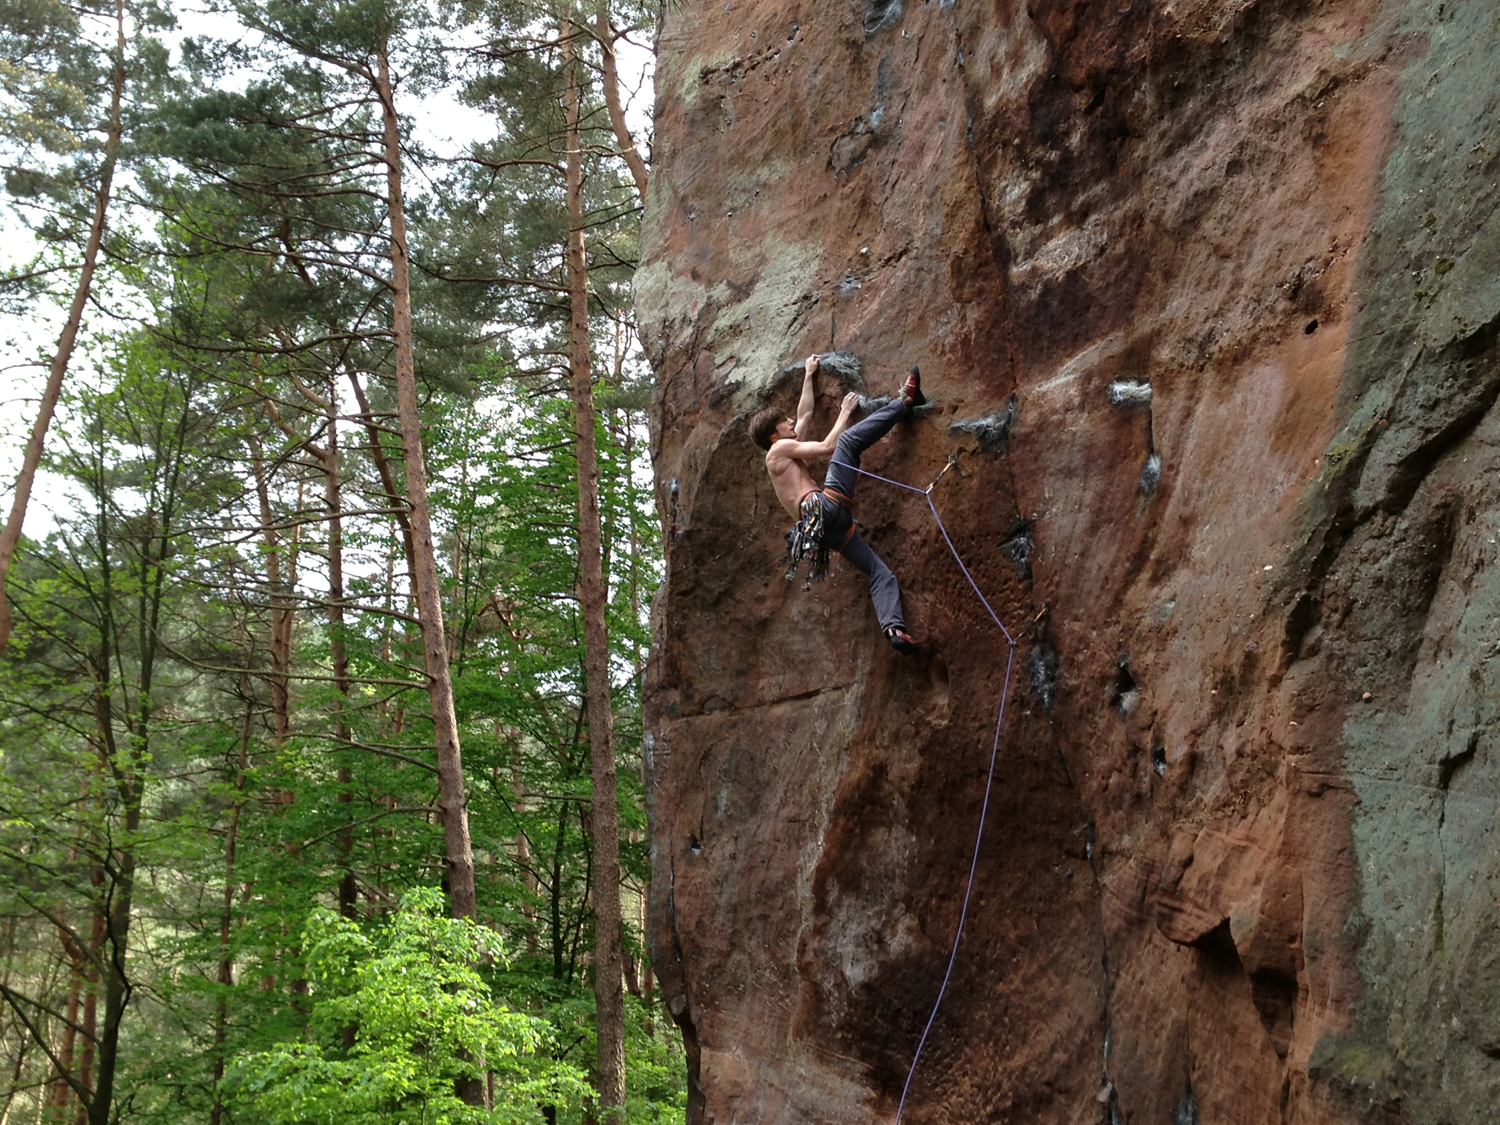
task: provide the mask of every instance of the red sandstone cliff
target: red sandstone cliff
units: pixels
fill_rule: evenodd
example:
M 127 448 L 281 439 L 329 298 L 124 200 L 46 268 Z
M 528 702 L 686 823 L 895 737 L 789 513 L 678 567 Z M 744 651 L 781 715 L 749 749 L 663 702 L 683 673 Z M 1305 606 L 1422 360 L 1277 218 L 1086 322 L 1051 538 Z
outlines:
M 860 355 L 872 394 L 887 393 L 915 361 L 939 407 L 870 451 L 865 467 L 925 486 L 955 449 L 965 454 L 933 493 L 978 581 L 1014 628 L 1049 610 L 1023 642 L 965 943 L 906 1111 L 911 1122 L 1480 1122 L 1500 1118 L 1500 657 L 1500 213 L 1500 12 L 1486 0 L 929 0 L 717 0 L 666 6 L 660 45 L 655 158 L 636 304 L 660 384 L 655 413 L 659 497 L 668 539 L 648 697 L 655 966 L 691 1049 L 694 1122 L 888 1122 L 944 968 L 958 915 L 1007 650 L 954 567 L 920 500 L 865 481 L 857 500 L 867 537 L 899 573 L 922 656 L 902 660 L 878 636 L 862 578 L 845 565 L 809 593 L 780 577 L 784 523 L 743 420 L 777 393 L 791 406 L 783 363 L 832 344 Z M 1110 404 L 1114 381 L 1151 384 L 1150 406 Z M 1011 411 L 1004 441 L 950 426 Z M 830 423 L 840 387 L 826 378 L 819 422 Z

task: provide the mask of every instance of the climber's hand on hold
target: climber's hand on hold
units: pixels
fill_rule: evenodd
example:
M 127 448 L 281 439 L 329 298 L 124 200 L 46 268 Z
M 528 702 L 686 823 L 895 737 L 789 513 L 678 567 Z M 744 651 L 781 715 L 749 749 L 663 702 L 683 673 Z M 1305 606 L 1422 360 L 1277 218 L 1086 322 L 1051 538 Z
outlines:
M 853 415 L 859 404 L 859 396 L 853 392 L 849 392 L 843 398 L 840 411 L 834 425 L 822 442 L 815 445 L 806 442 L 801 448 L 803 451 L 791 455 L 805 459 L 830 457 L 833 453 L 838 439 L 847 428 Z
M 805 442 L 809 439 L 816 402 L 815 388 L 816 374 L 819 369 L 819 358 L 815 354 L 808 357 L 805 363 L 805 373 L 794 424 L 796 440 Z

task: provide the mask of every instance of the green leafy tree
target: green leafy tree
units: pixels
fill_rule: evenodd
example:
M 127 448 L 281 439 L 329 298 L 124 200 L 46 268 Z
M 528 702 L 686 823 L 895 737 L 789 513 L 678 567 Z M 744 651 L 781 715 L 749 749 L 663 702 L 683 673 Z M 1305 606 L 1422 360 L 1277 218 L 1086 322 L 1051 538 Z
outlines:
M 644 378 L 631 339 L 628 293 L 638 205 L 597 86 L 575 79 L 579 144 L 566 139 L 563 43 L 533 9 L 485 10 L 493 37 L 456 29 L 460 8 L 225 4 L 261 30 L 234 43 L 187 42 L 173 100 L 120 151 L 170 157 L 132 165 L 132 253 L 152 243 L 153 269 L 119 271 L 138 325 L 102 324 L 90 377 L 68 387 L 47 464 L 76 490 L 54 537 L 18 555 L 16 644 L 0 661 L 0 1052 L 14 1115 L 213 1125 L 307 1111 L 346 1080 L 374 1083 L 351 1111 L 393 1123 L 406 1113 L 503 1113 L 579 1125 L 607 1108 L 558 1075 L 598 1077 L 600 990 L 627 981 L 613 1033 L 625 1050 L 623 1101 L 630 1121 L 682 1120 L 682 1048 L 654 997 L 641 934 L 648 875 L 640 755 L 639 674 L 648 642 L 642 606 L 660 578 L 658 533 L 644 452 Z M 474 916 L 508 956 L 464 944 L 432 910 L 432 894 L 453 891 L 425 624 L 440 620 L 472 836 Z M 400 417 L 391 168 L 399 162 L 408 233 L 409 355 L 427 477 L 432 566 L 441 615 L 415 605 L 413 507 L 400 479 L 414 445 Z M 403 988 L 394 934 L 419 915 L 449 937 L 423 986 L 517 1018 L 512 1056 L 461 1020 L 402 1039 L 392 1013 L 438 1013 Z M 456 90 L 461 70 L 468 98 L 498 114 L 497 137 L 454 164 L 426 154 L 400 111 L 416 88 Z M 604 662 L 587 673 L 578 438 L 595 442 Z M 619 816 L 619 875 L 601 860 L 600 800 Z M 570 47 L 582 74 L 598 76 L 603 60 L 580 17 Z M 564 256 L 570 230 L 583 236 L 585 301 Z M 602 745 L 620 784 L 611 802 L 591 777 Z M 589 365 L 570 364 L 569 335 L 583 322 L 591 341 Z M 623 965 L 601 970 L 600 928 L 622 945 Z M 596 401 L 577 412 L 563 396 L 580 374 Z M 582 174 L 569 220 L 566 157 L 575 149 Z
M 441 894 L 421 889 L 409 892 L 386 924 L 363 927 L 328 910 L 316 911 L 308 921 L 303 941 L 312 985 L 310 1035 L 237 1060 L 228 1080 L 233 1097 L 254 1117 L 271 1125 L 430 1125 L 541 1121 L 540 1105 L 578 1102 L 588 1087 L 580 1070 L 546 1055 L 553 1031 L 547 1021 L 499 1002 L 476 966 L 491 961 L 505 964 L 506 952 L 494 934 L 468 919 L 445 919 Z M 485 1108 L 468 1105 L 454 1093 L 465 1080 L 491 1079 Z M 350 1026 L 357 1029 L 350 1044 L 343 1033 Z

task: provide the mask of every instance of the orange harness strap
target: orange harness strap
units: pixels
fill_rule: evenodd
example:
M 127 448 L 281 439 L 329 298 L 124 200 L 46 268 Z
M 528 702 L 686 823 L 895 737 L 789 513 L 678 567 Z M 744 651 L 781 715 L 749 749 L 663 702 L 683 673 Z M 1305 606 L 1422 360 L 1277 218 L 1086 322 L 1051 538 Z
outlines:
M 852 512 L 853 502 L 852 498 L 835 489 L 825 486 L 822 492 L 837 504 Z M 841 544 L 835 549 L 841 552 L 848 544 L 857 530 L 857 523 L 851 519 L 850 527 Z
M 852 511 L 853 507 L 853 499 L 835 489 L 825 486 L 822 491 L 831 498 L 839 505 Z

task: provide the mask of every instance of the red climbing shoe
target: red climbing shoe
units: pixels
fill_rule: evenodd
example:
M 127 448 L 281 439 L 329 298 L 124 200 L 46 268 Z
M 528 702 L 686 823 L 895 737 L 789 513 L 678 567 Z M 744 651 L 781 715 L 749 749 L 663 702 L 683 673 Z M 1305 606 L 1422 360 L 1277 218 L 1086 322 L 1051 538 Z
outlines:
M 892 625 L 884 630 L 884 634 L 894 648 L 904 655 L 911 655 L 917 653 L 917 645 L 913 638 L 905 631 L 903 626 Z
M 901 388 L 900 395 L 910 408 L 922 406 L 927 401 L 920 388 L 920 372 L 917 366 L 913 365 L 910 371 L 910 375 Z

